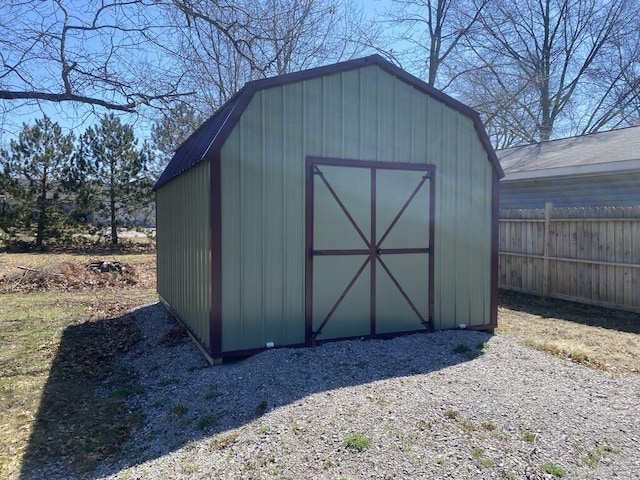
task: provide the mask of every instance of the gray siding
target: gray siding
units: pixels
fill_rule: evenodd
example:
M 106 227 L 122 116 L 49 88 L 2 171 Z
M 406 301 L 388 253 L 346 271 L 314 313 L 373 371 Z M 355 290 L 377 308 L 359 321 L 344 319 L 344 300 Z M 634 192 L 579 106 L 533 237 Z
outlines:
M 210 347 L 209 330 L 209 318 L 211 293 L 210 282 L 211 267 L 209 189 L 209 162 L 204 161 L 164 185 L 156 191 L 157 213 L 157 287 L 159 295 L 163 298 L 187 325 L 192 332 L 206 347 Z
M 436 165 L 435 328 L 451 328 L 462 322 L 468 325 L 490 325 L 491 247 L 491 188 L 494 171 L 470 119 L 415 89 L 376 66 L 368 67 L 258 91 L 221 150 L 222 194 L 222 351 L 263 347 L 268 340 L 281 345 L 304 342 L 304 227 L 305 157 L 314 156 L 393 162 L 427 163 Z
M 578 177 L 534 179 L 530 180 L 504 181 L 500 183 L 500 209 L 519 209 L 544 208 L 546 202 L 552 202 L 557 207 L 640 206 L 640 172 L 627 172 L 622 174 L 610 174 Z

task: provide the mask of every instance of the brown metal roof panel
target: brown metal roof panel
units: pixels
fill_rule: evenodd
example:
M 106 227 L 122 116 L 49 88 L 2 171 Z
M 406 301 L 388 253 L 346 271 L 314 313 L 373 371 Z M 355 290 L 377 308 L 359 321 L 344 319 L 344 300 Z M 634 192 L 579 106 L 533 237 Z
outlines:
M 243 90 L 240 90 L 237 94 L 228 101 L 212 116 L 207 120 L 186 140 L 179 146 L 174 155 L 154 186 L 154 190 L 157 189 L 199 162 L 206 156 L 214 142 L 222 130 L 226 122 L 231 118 L 231 114 L 239 103 Z

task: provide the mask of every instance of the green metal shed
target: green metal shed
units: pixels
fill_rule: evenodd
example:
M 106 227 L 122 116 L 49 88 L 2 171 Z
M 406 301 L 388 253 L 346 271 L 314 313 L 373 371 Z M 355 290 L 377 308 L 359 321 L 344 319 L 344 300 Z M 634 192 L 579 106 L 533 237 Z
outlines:
M 186 327 L 209 358 L 248 354 L 275 346 L 307 345 L 332 339 L 393 335 L 408 332 L 455 328 L 493 329 L 497 324 L 497 271 L 498 181 L 503 173 L 476 112 L 376 55 L 249 83 L 181 145 L 156 184 L 158 269 L 158 290 L 161 300 Z

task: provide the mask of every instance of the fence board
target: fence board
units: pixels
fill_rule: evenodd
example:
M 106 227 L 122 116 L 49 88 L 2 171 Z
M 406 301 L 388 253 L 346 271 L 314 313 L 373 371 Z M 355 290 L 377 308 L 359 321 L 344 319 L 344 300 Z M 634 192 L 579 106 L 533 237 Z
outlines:
M 640 312 L 640 207 L 566 208 L 555 208 L 548 203 L 545 209 L 515 210 L 504 210 L 500 212 L 499 249 L 500 253 L 499 276 L 500 288 L 510 289 Z

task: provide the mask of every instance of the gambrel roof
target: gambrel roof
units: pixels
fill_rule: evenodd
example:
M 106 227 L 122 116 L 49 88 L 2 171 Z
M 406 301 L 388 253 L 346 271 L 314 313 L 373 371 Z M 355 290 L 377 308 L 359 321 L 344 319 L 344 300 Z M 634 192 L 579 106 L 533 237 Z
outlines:
M 172 159 L 158 180 L 154 188 L 158 188 L 206 158 L 219 151 L 236 124 L 255 93 L 260 90 L 370 66 L 376 65 L 388 73 L 407 83 L 418 90 L 434 98 L 471 119 L 478 135 L 487 153 L 487 157 L 498 173 L 500 178 L 504 175 L 479 116 L 476 111 L 436 89 L 414 76 L 409 74 L 378 55 L 370 56 L 307 70 L 249 82 L 211 117 L 200 126 L 176 151 Z

